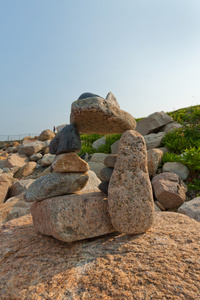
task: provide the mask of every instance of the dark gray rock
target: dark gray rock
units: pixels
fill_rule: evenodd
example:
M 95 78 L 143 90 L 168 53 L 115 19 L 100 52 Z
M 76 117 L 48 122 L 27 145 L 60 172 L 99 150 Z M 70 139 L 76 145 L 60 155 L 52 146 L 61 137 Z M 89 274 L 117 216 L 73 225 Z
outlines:
M 99 186 L 98 188 L 103 192 L 106 194 L 108 194 L 108 190 L 109 182 L 105 181 L 102 181 Z
M 100 172 L 103 179 L 103 181 L 105 181 L 109 182 L 113 172 L 113 168 L 108 167 L 104 167 Z
M 76 127 L 72 124 L 73 125 L 68 125 L 63 128 L 51 141 L 50 145 L 49 146 L 49 150 L 51 154 L 57 154 L 57 155 L 62 153 L 77 152 L 81 150 L 81 141 L 79 133 Z
M 81 94 L 79 98 L 78 99 L 78 100 L 92 97 L 101 97 L 101 96 L 88 92 Z

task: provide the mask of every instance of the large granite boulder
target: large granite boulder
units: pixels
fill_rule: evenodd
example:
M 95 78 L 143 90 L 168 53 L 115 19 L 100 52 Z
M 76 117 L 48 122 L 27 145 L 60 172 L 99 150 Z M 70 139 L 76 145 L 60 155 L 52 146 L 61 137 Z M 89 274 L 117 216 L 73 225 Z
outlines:
M 156 112 L 150 115 L 146 118 L 144 118 L 141 120 L 137 122 L 136 131 L 137 131 L 143 135 L 147 135 L 150 133 L 155 133 L 159 131 L 163 126 L 171 122 L 173 122 L 173 118 L 168 115 L 162 111 L 160 112 Z
M 68 194 L 73 193 L 80 190 L 84 188 L 88 180 L 88 174 L 86 173 L 52 173 L 47 175 L 38 178 L 31 184 L 25 194 L 25 201 L 27 202 L 31 202 L 38 201 L 52 197 Z
M 152 182 L 152 184 L 154 192 L 156 198 L 162 205 L 165 209 L 174 209 L 179 207 L 183 204 L 186 199 L 186 197 L 187 187 L 177 174 L 169 172 L 165 172 L 167 173 L 162 173 L 153 177 Z
M 70 243 L 66 243 L 38 233 L 33 226 L 30 214 L 8 222 L 1 227 L 0 234 L 1 245 L 0 250 L 0 259 L 1 263 L 0 274 L 0 300 L 18 299 L 22 300 L 41 299 L 74 299 L 78 300 L 87 299 L 147 299 L 199 299 L 200 295 L 199 267 L 200 247 L 200 223 L 183 215 L 175 213 L 167 213 L 157 212 L 155 216 L 155 222 L 151 229 L 144 234 L 136 235 L 127 235 L 114 233 L 88 240 Z
M 71 109 L 70 122 L 71 124 L 75 124 L 80 132 L 88 134 L 96 133 L 103 134 L 123 133 L 125 131 L 129 129 L 135 129 L 136 125 L 136 122 L 132 115 L 120 109 L 115 105 L 108 101 L 100 97 L 92 97 L 84 99 L 80 99 L 72 103 Z
M 110 221 L 108 210 L 108 204 L 104 194 L 101 191 L 92 193 L 64 195 L 65 196 L 56 197 L 33 203 L 31 207 L 31 213 L 33 218 L 33 222 L 36 229 L 43 234 L 52 236 L 58 239 L 66 242 L 70 242 L 84 239 L 91 238 L 113 232 L 115 231 Z
M 115 165 L 114 170 L 109 183 L 108 194 L 109 212 L 111 217 L 111 221 L 115 229 L 123 233 L 136 234 L 147 231 L 153 225 L 154 207 L 152 190 L 147 167 L 147 152 L 144 139 L 137 131 L 130 130 L 125 132 L 120 139 L 118 154 Z
M 62 153 L 77 152 L 81 150 L 81 141 L 79 133 L 75 125 L 67 125 L 52 139 L 50 144 L 49 146 L 49 150 L 51 154 L 55 154 L 57 155 Z

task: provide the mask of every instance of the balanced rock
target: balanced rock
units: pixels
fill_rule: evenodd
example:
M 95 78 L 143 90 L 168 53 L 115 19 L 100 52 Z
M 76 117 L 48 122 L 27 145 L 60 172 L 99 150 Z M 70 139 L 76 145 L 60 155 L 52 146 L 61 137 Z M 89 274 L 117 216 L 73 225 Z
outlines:
M 51 168 L 52 166 L 53 172 L 81 172 L 83 173 L 88 171 L 89 170 L 89 166 L 87 162 L 82 159 L 75 153 L 64 153 L 66 154 L 61 154 L 57 156 L 56 157 L 52 163 Z
M 62 153 L 77 152 L 81 150 L 81 141 L 79 133 L 75 125 L 67 125 L 53 138 L 49 146 L 49 150 L 51 154 L 57 154 L 57 155 Z
M 200 247 L 200 223 L 181 214 L 170 212 L 166 213 L 158 212 L 155 216 L 155 223 L 149 231 L 141 235 L 127 235 L 114 233 L 89 240 L 84 240 L 68 244 L 41 234 L 36 231 L 32 223 L 32 217 L 28 215 L 8 222 L 1 227 L 0 234 L 1 245 L 0 252 L 1 269 L 0 274 L 0 296 L 1 300 L 61 299 L 66 300 L 70 299 L 77 300 L 90 299 L 127 300 L 131 299 L 138 300 L 172 299 L 176 300 L 183 299 L 198 300 L 200 295 L 199 267 Z
M 154 207 L 152 190 L 147 167 L 147 152 L 144 139 L 138 132 L 130 130 L 125 132 L 120 139 L 118 154 L 112 176 L 109 183 L 108 195 L 109 211 L 111 217 L 111 221 L 115 229 L 123 233 L 136 234 L 147 231 L 153 225 Z
M 183 182 L 176 173 L 166 172 L 158 175 L 154 176 L 152 180 L 152 184 L 155 196 L 158 201 L 167 209 L 172 209 L 180 207 L 184 202 L 186 198 L 186 196 L 187 188 Z
M 96 192 L 92 193 L 79 195 L 74 194 L 51 198 L 44 201 L 33 203 L 31 207 L 31 212 L 35 228 L 40 232 L 46 235 L 50 235 L 58 239 L 66 242 L 70 242 L 84 239 L 91 238 L 113 232 L 115 231 L 110 221 L 108 210 L 108 205 L 107 200 L 102 192 Z
M 38 140 L 41 141 L 51 140 L 55 137 L 55 133 L 52 131 L 48 129 L 47 129 L 43 131 L 42 131 L 40 135 L 38 136 Z
M 44 142 L 40 141 L 34 141 L 36 142 L 31 142 L 21 146 L 18 152 L 20 154 L 24 154 L 28 156 L 29 157 L 35 154 L 43 149 L 45 145 Z
M 78 191 L 84 188 L 88 180 L 88 176 L 87 173 L 52 173 L 47 175 L 43 176 L 40 177 L 33 182 L 29 187 L 25 194 L 25 201 L 27 202 L 31 202 L 38 201 L 52 197 L 68 194 Z
M 88 134 L 96 133 L 103 134 L 123 133 L 125 131 L 129 129 L 135 129 L 136 125 L 136 122 L 132 115 L 122 110 L 121 110 L 111 103 L 100 97 L 92 97 L 84 99 L 80 99 L 72 103 L 71 109 L 70 122 L 71 124 L 75 124 L 80 132 Z
M 189 173 L 189 169 L 181 163 L 175 162 L 168 162 L 163 165 L 163 172 L 171 172 L 176 174 L 183 180 L 184 180 L 188 177 Z
M 112 92 L 109 92 L 106 97 L 105 100 L 106 100 L 117 107 L 118 108 L 120 109 L 119 103 L 118 103 L 116 98 Z
M 184 203 L 178 208 L 177 212 L 188 216 L 189 217 L 199 222 L 200 222 L 200 197 L 197 197 L 189 201 Z
M 101 96 L 88 92 L 84 92 L 86 93 L 81 94 L 78 99 L 79 100 L 83 99 L 96 97 L 100 97 Z
M 159 131 L 163 126 L 173 121 L 173 118 L 168 115 L 162 111 L 160 112 L 156 112 L 150 115 L 146 118 L 144 118 L 141 120 L 137 122 L 136 132 L 137 130 L 141 135 L 146 135 L 150 133 L 155 133 Z
M 14 154 L 10 154 L 6 159 L 5 164 L 4 162 L 4 167 L 6 168 L 19 167 L 19 168 L 24 166 L 29 160 L 27 156 L 25 155 Z

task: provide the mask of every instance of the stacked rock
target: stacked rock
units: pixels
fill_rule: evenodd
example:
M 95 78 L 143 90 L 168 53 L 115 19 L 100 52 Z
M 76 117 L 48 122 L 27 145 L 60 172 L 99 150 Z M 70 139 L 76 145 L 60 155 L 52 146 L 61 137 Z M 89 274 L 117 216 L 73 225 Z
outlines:
M 108 190 L 109 182 L 113 172 L 114 168 L 116 162 L 117 154 L 110 154 L 112 155 L 108 155 L 104 160 L 105 167 L 101 170 L 101 176 L 103 179 L 99 186 L 99 189 L 106 194 L 108 194 Z
M 151 227 L 153 220 L 154 207 L 152 191 L 147 168 L 147 153 L 144 138 L 134 130 L 136 126 L 135 119 L 129 114 L 120 109 L 116 99 L 112 93 L 107 94 L 106 99 L 90 93 L 85 93 L 80 96 L 78 100 L 72 103 L 70 120 L 72 125 L 68 125 L 51 141 L 50 148 L 50 153 L 57 155 L 52 165 L 52 169 L 53 173 L 39 178 L 30 186 L 25 196 L 26 201 L 33 201 L 31 209 L 34 224 L 37 230 L 43 234 L 50 235 L 60 240 L 68 242 L 94 237 L 117 231 L 124 233 L 135 234 L 144 232 Z M 88 166 L 87 163 L 82 161 L 74 152 L 79 151 L 81 147 L 79 132 L 88 134 L 93 133 L 107 134 L 114 133 L 123 133 L 119 145 L 119 151 L 117 156 L 111 156 L 105 159 L 106 170 L 101 172 L 106 180 L 110 179 L 108 191 L 108 198 L 105 198 L 105 194 L 100 191 L 92 192 L 84 191 L 84 193 L 79 192 L 84 186 L 88 180 L 88 176 L 85 172 Z

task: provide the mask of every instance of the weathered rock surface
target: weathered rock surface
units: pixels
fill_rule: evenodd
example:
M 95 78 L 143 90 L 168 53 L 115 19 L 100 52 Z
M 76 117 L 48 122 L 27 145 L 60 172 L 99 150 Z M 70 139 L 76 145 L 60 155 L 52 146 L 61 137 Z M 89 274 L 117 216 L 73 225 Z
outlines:
M 81 141 L 79 133 L 75 125 L 67 125 L 53 138 L 49 146 L 49 150 L 51 154 L 57 154 L 57 155 L 62 153 L 77 152 L 81 150 Z
M 163 172 L 171 172 L 176 174 L 180 176 L 179 177 L 183 180 L 184 180 L 188 177 L 189 173 L 189 169 L 181 163 L 175 162 L 168 162 L 163 165 Z
M 200 222 L 200 197 L 196 197 L 190 201 L 184 203 L 178 208 L 177 212 L 188 216 L 189 217 L 199 222 Z
M 105 100 L 106 100 L 117 107 L 117 108 L 121 109 L 120 108 L 119 104 L 116 98 L 112 92 L 109 92 L 106 97 Z
M 20 154 L 24 154 L 28 156 L 29 157 L 35 154 L 43 149 L 45 145 L 44 142 L 40 141 L 34 141 L 36 142 L 31 142 L 21 146 L 18 152 Z
M 53 154 L 46 154 L 42 157 L 41 161 L 41 165 L 45 167 L 47 167 L 51 165 L 56 156 Z
M 107 167 L 111 167 L 114 168 L 116 161 L 117 155 L 116 154 L 112 154 L 108 156 L 104 159 L 104 163 Z
M 29 162 L 17 171 L 14 175 L 15 178 L 20 178 L 25 177 L 31 174 L 32 174 L 36 167 L 37 163 L 33 161 L 31 161 Z
M 161 164 L 163 153 L 163 151 L 157 148 L 152 149 L 147 151 L 147 156 L 148 168 L 149 176 L 151 177 L 156 174 L 157 171 L 160 164 Z
M 30 209 L 31 205 L 30 203 L 26 203 L 23 198 L 23 194 L 20 194 L 20 195 L 10 198 L 9 199 L 6 203 L 4 203 L 0 204 L 0 225 L 5 223 L 11 220 L 25 215 L 30 213 Z
M 89 170 L 89 166 L 87 162 L 82 159 L 75 153 L 64 153 L 66 154 L 61 154 L 57 156 L 56 157 L 52 163 L 51 168 L 52 166 L 53 172 L 86 172 Z
M 0 271 L 0 300 L 9 300 L 14 299 L 18 300 L 49 299 L 53 300 L 64 299 L 74 299 L 78 300 L 87 299 L 132 299 L 136 300 L 149 299 L 199 299 L 200 295 L 199 267 L 200 247 L 200 224 L 184 215 L 173 213 L 161 213 L 155 213 L 155 222 L 151 229 L 144 234 L 136 235 L 127 235 L 115 233 L 89 240 L 85 240 L 68 244 L 38 233 L 33 226 L 30 215 L 13 220 L 1 227 L 0 238 L 1 242 L 0 255 L 1 266 Z
M 137 130 L 140 134 L 145 135 L 158 132 L 163 126 L 173 121 L 173 118 L 168 115 L 162 111 L 160 112 L 156 112 L 141 120 L 137 122 L 136 132 Z
M 172 209 L 180 207 L 184 202 L 186 198 L 187 187 L 185 185 L 178 175 L 174 173 L 166 172 L 167 173 L 162 173 L 153 177 L 152 182 L 152 184 L 155 196 L 158 201 L 167 209 Z
M 138 132 L 130 130 L 125 132 L 122 136 L 119 143 L 119 148 L 114 170 L 109 183 L 108 195 L 109 211 L 114 228 L 120 232 L 133 234 L 145 232 L 151 227 L 153 222 L 154 208 L 152 190 L 147 167 L 147 153 L 144 139 Z
M 38 140 L 41 141 L 51 140 L 55 137 L 55 133 L 52 131 L 48 129 L 47 129 L 43 131 L 42 131 L 40 135 L 38 136 Z
M 12 197 L 17 196 L 26 191 L 31 184 L 36 180 L 32 179 L 26 179 L 24 180 L 20 180 L 13 183 L 9 190 L 9 195 L 8 193 L 9 198 Z
M 102 235 L 115 231 L 110 221 L 108 210 L 108 204 L 104 194 L 101 191 L 92 193 L 77 195 L 79 194 L 74 194 L 51 198 L 35 203 L 31 206 L 31 212 L 35 228 L 40 232 L 46 235 L 50 235 L 62 241 L 69 242 L 90 238 Z
M 68 194 L 78 191 L 84 188 L 88 180 L 88 174 L 86 173 L 53 173 L 43 176 L 40 177 L 33 182 L 29 187 L 25 194 L 25 201 L 30 202 L 38 201 L 52 197 Z
M 8 193 L 10 186 L 11 188 L 12 182 L 10 176 L 6 174 L 0 174 L 0 204 L 5 202 L 5 201 L 7 198 Z
M 103 179 L 103 181 L 105 181 L 109 182 L 113 172 L 113 168 L 108 167 L 104 167 L 100 172 Z
M 132 115 L 122 110 L 121 110 L 111 103 L 100 97 L 90 97 L 92 98 L 81 99 L 76 101 L 72 103 L 71 109 L 70 122 L 71 124 L 75 124 L 80 132 L 88 134 L 96 133 L 103 134 L 123 133 L 125 131 L 129 129 L 135 129 L 136 125 L 136 122 Z
M 164 132 L 160 132 L 158 133 L 152 133 L 144 136 L 144 137 L 146 144 L 147 150 L 150 150 L 151 149 L 160 147 L 163 139 L 165 135 L 165 133 Z
M 14 154 L 10 154 L 5 161 L 4 166 L 6 168 L 19 167 L 19 168 L 24 166 L 29 160 L 27 156 L 25 155 Z

